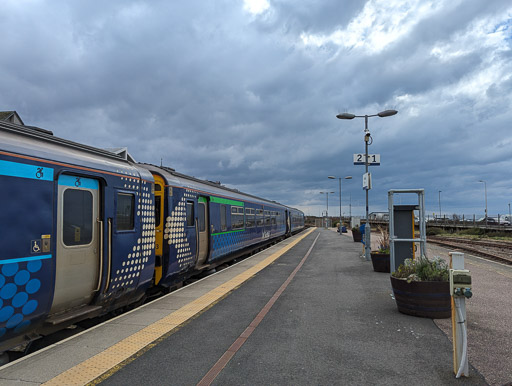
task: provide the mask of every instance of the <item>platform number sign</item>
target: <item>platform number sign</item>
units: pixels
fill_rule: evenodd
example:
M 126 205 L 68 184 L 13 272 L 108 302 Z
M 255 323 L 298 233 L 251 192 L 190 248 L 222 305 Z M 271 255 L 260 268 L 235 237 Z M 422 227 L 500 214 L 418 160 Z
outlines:
M 380 165 L 380 154 L 368 154 L 368 164 L 371 166 L 376 166 Z M 364 153 L 360 153 L 358 154 L 353 154 L 353 159 L 354 165 L 365 165 L 365 155 Z

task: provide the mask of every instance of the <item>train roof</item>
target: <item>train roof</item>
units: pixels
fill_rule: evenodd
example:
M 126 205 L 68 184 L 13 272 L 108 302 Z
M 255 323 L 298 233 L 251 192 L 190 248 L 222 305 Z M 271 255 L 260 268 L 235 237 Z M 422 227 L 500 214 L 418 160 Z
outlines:
M 252 200 L 262 204 L 265 204 L 288 208 L 288 207 L 278 202 L 263 198 L 257 196 L 242 192 L 237 189 L 230 188 L 220 184 L 219 182 L 214 182 L 200 179 L 177 172 L 176 170 L 168 167 L 144 163 L 140 163 L 139 165 L 148 169 L 148 170 L 162 174 L 168 181 L 169 185 L 183 186 L 191 189 L 203 191 L 206 193 L 229 197 L 241 200 Z
M 214 182 L 200 179 L 180 173 L 169 167 L 159 166 L 143 163 L 136 163 L 128 152 L 126 148 L 106 149 L 102 149 L 75 142 L 54 136 L 52 131 L 47 130 L 32 126 L 20 125 L 8 122 L 0 121 L 0 131 L 24 136 L 27 140 L 42 141 L 47 144 L 59 145 L 71 150 L 74 153 L 70 154 L 63 151 L 64 157 L 75 157 L 80 158 L 75 150 L 94 156 L 115 161 L 113 167 L 117 166 L 120 162 L 127 168 L 140 167 L 148 170 L 157 172 L 165 176 L 171 185 L 182 186 L 212 194 L 245 200 L 251 200 L 263 204 L 278 206 L 301 212 L 300 210 L 286 206 L 278 202 L 242 192 L 236 189 L 226 187 L 218 182 Z M 87 157 L 87 162 L 91 162 L 91 158 Z M 48 150 L 48 154 L 56 155 Z
M 117 154 L 110 151 L 82 144 L 54 136 L 52 131 L 33 126 L 20 125 L 8 122 L 0 121 L 0 129 L 5 131 L 24 136 L 28 138 L 43 140 L 47 142 L 60 145 L 77 150 L 80 150 L 92 154 L 117 160 L 122 161 L 126 161 L 126 158 L 123 158 L 122 154 Z

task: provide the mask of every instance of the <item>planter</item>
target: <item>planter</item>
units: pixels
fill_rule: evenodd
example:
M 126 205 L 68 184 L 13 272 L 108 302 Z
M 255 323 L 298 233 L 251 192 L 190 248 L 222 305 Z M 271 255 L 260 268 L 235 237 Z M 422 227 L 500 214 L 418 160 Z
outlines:
M 390 278 L 397 306 L 399 312 L 409 315 L 438 319 L 451 317 L 451 297 L 449 291 L 449 282 L 434 281 L 432 282 L 415 282 L 407 283 L 407 279 L 399 279 L 391 276 Z
M 362 240 L 362 234 L 360 232 L 356 231 L 352 231 L 352 234 L 354 242 L 361 242 Z
M 390 273 L 390 254 L 388 253 L 371 252 L 371 256 L 373 268 L 375 272 L 381 272 Z

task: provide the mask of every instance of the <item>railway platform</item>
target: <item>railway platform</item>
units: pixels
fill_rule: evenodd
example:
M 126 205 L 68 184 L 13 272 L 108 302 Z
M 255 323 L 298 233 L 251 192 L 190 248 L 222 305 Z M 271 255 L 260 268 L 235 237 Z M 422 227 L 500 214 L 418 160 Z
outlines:
M 314 228 L 305 231 L 236 264 L 136 309 L 0 368 L 0 385 L 73 385 L 94 384 L 117 385 L 208 385 L 310 385 L 339 384 L 389 385 L 406 384 L 431 385 L 502 385 L 512 381 L 512 358 L 493 358 L 489 355 L 508 355 L 512 346 L 506 322 L 499 320 L 510 312 L 510 300 L 483 305 L 478 299 L 488 303 L 494 291 L 491 278 L 498 274 L 501 287 L 512 285 L 512 267 L 479 261 L 467 256 L 474 279 L 474 298 L 468 301 L 470 377 L 456 380 L 453 373 L 451 333 L 446 331 L 447 323 L 400 314 L 392 297 L 388 274 L 373 272 L 371 264 L 361 256 L 361 244 L 353 242 L 351 238 L 328 230 Z M 484 335 L 474 335 L 475 343 L 484 345 L 481 350 L 471 345 L 472 331 L 477 329 Z M 499 346 L 501 351 L 486 351 L 485 345 Z M 437 246 L 439 254 L 446 251 Z

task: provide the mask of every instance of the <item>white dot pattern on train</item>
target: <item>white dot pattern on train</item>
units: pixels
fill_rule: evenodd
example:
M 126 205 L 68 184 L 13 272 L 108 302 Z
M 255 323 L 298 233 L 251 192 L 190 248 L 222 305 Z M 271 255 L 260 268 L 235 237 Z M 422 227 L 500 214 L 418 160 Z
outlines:
M 121 269 L 117 269 L 113 274 L 112 285 L 112 290 L 123 287 L 130 287 L 137 283 L 137 279 L 148 262 L 153 251 L 155 240 L 155 213 L 153 200 L 150 192 L 151 184 L 143 180 L 141 189 L 142 193 L 138 200 L 137 215 L 141 219 L 142 233 L 142 238 L 138 238 L 136 245 L 133 245 L 131 252 L 127 255 L 122 263 Z M 132 188 L 132 185 L 125 184 L 126 189 Z M 137 185 L 133 185 L 133 189 L 137 189 Z M 129 177 L 124 180 L 131 180 Z
M 186 220 L 186 203 L 187 199 L 191 200 L 196 197 L 188 189 L 175 207 L 170 216 L 167 217 L 164 232 L 164 239 L 168 240 L 168 244 L 175 247 L 177 255 L 177 260 L 180 268 L 184 268 L 194 262 L 195 257 L 191 252 L 191 248 L 187 239 L 185 230 Z

